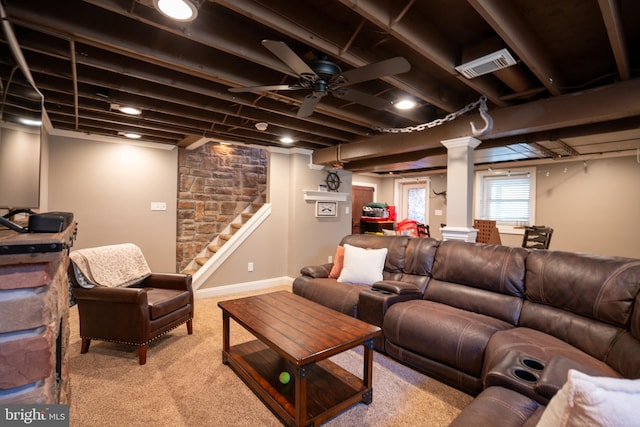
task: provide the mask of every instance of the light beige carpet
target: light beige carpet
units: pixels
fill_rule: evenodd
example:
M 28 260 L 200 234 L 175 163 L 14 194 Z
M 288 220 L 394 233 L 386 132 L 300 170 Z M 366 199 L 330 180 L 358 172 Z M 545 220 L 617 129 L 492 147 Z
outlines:
M 94 340 L 88 353 L 81 356 L 78 329 L 77 307 L 71 309 L 70 365 L 71 389 L 71 401 L 70 414 L 72 427 L 127 426 L 169 426 L 173 427 L 218 426 L 281 426 L 282 424 L 233 372 L 230 367 L 221 364 L 222 332 L 221 310 L 216 306 L 218 301 L 248 295 L 238 294 L 223 297 L 197 300 L 193 335 L 187 335 L 186 325 L 174 330 L 149 346 L 146 366 L 138 365 L 136 348 Z M 358 404 L 325 424 L 329 426 L 447 426 L 472 397 L 427 377 L 376 352 L 374 356 L 373 401 L 370 405 Z M 362 349 L 358 348 L 336 356 L 332 360 L 355 374 L 362 375 Z M 251 339 L 253 337 L 231 321 L 231 344 Z M 269 290 L 291 289 L 285 286 Z

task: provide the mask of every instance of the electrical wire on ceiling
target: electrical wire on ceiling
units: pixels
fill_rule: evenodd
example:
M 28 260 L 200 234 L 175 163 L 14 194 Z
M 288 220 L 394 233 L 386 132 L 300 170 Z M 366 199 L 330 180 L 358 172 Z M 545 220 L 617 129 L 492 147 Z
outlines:
M 12 69 L 6 85 L 6 90 L 0 79 L 0 89 L 4 90 L 3 91 L 2 102 L 0 106 L 0 120 L 3 120 L 4 116 L 3 116 L 6 99 L 8 94 L 9 88 L 12 82 L 15 71 L 18 69 L 18 65 L 15 65 Z
M 2 21 L 2 25 L 9 45 L 13 55 L 24 75 L 35 91 L 44 99 L 43 94 L 38 89 L 36 85 L 27 63 L 23 55 L 18 42 L 14 34 L 3 6 L 0 2 L 0 17 Z
M 587 88 L 600 81 L 609 78 L 617 78 L 620 74 L 617 72 L 611 72 L 613 73 L 608 73 L 594 78 L 582 84 L 570 86 L 560 86 L 559 89 L 564 90 L 569 90 L 573 91 Z M 636 76 L 640 73 L 640 69 L 635 68 L 630 70 L 631 74 Z

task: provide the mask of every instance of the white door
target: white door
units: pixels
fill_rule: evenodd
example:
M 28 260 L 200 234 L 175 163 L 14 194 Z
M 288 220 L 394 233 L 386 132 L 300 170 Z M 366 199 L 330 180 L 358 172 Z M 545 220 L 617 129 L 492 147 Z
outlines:
M 412 181 L 400 182 L 399 189 L 399 197 L 400 205 L 398 221 L 405 219 L 411 219 L 423 224 L 428 224 L 428 200 L 429 202 L 428 194 L 429 184 L 428 180 L 410 180 Z

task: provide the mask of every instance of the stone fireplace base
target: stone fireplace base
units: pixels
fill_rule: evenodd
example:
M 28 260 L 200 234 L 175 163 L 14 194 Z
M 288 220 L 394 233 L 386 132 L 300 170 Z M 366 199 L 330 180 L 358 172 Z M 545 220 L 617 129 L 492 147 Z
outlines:
M 68 403 L 70 398 L 67 349 L 69 340 L 69 291 L 67 279 L 68 253 L 75 237 L 75 223 L 61 233 L 22 234 L 11 231 L 1 231 L 0 240 L 0 404 L 45 404 Z

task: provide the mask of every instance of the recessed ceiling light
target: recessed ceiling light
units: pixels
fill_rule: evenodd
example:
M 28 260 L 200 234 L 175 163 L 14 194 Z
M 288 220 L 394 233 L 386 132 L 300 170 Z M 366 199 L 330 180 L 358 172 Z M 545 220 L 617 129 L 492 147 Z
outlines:
M 416 102 L 412 100 L 408 99 L 404 99 L 395 103 L 395 108 L 402 110 L 406 110 L 414 108 L 416 106 Z
M 142 110 L 138 108 L 129 106 L 120 106 L 119 109 L 120 112 L 131 115 L 140 115 L 142 112 Z
M 19 119 L 20 123 L 21 123 L 27 126 L 41 126 L 43 121 L 39 120 L 25 118 L 21 118 Z
M 280 142 L 285 143 L 292 143 L 294 142 L 293 138 L 287 136 L 280 138 Z
M 177 21 L 186 22 L 194 20 L 197 16 L 197 7 L 189 0 L 154 0 L 154 7 L 166 16 Z
M 112 110 L 116 110 L 123 113 L 131 115 L 140 115 L 143 111 L 139 108 L 131 106 L 122 105 L 115 103 L 111 103 L 110 105 L 110 109 Z
M 120 132 L 119 134 L 127 138 L 132 139 L 140 139 L 142 136 L 139 134 L 132 132 Z

